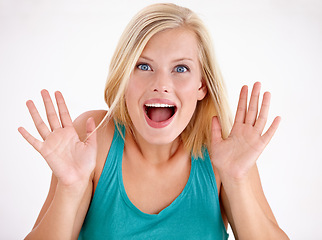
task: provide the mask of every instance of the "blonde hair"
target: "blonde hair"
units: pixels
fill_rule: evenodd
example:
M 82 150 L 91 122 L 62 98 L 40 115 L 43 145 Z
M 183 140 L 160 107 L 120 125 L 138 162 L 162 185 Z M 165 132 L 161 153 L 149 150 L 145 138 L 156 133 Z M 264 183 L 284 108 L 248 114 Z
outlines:
M 200 18 L 193 12 L 189 9 L 173 4 L 153 4 L 140 11 L 130 22 L 127 26 L 120 39 L 110 64 L 109 73 L 105 88 L 105 100 L 110 109 L 100 125 L 108 119 L 113 118 L 116 123 L 123 124 L 126 128 L 133 129 L 133 124 L 127 110 L 124 97 L 126 88 L 132 72 L 144 48 L 150 39 L 157 33 L 167 29 L 184 28 L 195 33 L 198 41 L 199 56 L 202 72 L 202 77 L 207 87 L 207 93 L 204 99 L 198 102 L 195 112 L 192 118 L 186 128 L 181 134 L 181 138 L 185 148 L 192 152 L 194 156 L 202 157 L 202 149 L 204 145 L 210 147 L 212 117 L 217 116 L 221 125 L 223 138 L 227 137 L 230 131 L 231 125 L 231 118 L 223 80 L 213 53 L 212 42 L 207 30 Z

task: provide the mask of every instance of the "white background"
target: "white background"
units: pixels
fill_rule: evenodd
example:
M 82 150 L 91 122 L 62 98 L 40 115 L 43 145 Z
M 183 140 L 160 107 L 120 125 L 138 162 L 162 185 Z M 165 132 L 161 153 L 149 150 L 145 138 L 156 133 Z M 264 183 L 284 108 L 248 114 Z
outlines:
M 278 132 L 260 158 L 258 162 L 265 193 L 279 223 L 291 239 L 321 239 L 322 193 L 322 177 L 320 173 L 322 166 L 321 142 L 322 102 L 322 0 L 275 0 L 181 1 L 172 1 L 190 8 L 199 14 L 209 28 L 213 38 L 217 57 L 225 79 L 232 108 L 234 112 L 240 87 L 245 84 L 250 85 L 257 81 L 261 81 L 264 90 L 272 92 L 271 121 L 276 114 L 283 117 Z M 22 239 L 30 230 L 46 197 L 50 180 L 50 169 L 38 153 L 18 134 L 17 127 L 22 126 L 37 135 L 25 104 L 28 99 L 33 99 L 43 115 L 45 114 L 40 95 L 41 89 L 46 88 L 52 93 L 58 89 L 64 94 L 73 119 L 83 112 L 92 109 L 107 109 L 102 96 L 109 62 L 122 31 L 133 15 L 143 7 L 155 1 L 142 0 L 138 1 L 68 0 L 64 1 L 34 0 L 0 0 L 0 102 L 1 106 L 0 171 L 0 239 Z

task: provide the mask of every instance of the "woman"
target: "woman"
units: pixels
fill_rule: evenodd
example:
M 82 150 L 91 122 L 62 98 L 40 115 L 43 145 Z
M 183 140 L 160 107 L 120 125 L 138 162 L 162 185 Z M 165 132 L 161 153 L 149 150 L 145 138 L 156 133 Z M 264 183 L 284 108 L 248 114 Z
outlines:
M 264 94 L 261 108 L 258 115 L 260 83 L 255 83 L 247 108 L 247 86 L 242 88 L 233 127 L 222 80 L 214 57 L 210 38 L 201 20 L 189 9 L 170 4 L 155 4 L 144 9 L 135 16 L 124 31 L 112 60 L 104 96 L 109 107 L 108 111 L 92 111 L 84 113 L 72 122 L 61 93 L 55 94 L 59 111 L 59 119 L 47 91 L 43 90 L 42 95 L 46 109 L 50 130 L 42 121 L 32 101 L 26 102 L 37 129 L 44 141 L 39 141 L 22 128 L 18 130 L 34 148 L 41 153 L 53 172 L 49 193 L 33 229 L 26 239 L 217 239 L 227 239 L 226 227 L 229 222 L 237 239 L 289 239 L 279 227 L 263 193 L 256 164 L 257 159 L 276 131 L 280 118 L 276 117 L 266 133 L 262 134 L 267 118 L 270 96 L 269 92 Z

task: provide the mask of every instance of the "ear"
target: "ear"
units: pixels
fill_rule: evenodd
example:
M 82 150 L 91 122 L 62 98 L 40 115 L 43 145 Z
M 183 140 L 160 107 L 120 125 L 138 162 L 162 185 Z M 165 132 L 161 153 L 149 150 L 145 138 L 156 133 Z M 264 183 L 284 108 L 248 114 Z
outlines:
M 207 92 L 207 87 L 205 81 L 202 79 L 200 83 L 200 86 L 198 90 L 198 100 L 201 100 L 206 96 Z

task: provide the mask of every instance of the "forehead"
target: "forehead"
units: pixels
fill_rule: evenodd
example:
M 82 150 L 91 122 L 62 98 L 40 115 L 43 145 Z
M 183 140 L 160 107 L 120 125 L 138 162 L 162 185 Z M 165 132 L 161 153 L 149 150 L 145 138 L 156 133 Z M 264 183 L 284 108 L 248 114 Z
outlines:
M 165 55 L 169 58 L 190 58 L 198 60 L 198 44 L 197 39 L 195 33 L 190 30 L 183 28 L 177 28 L 173 29 L 168 29 L 160 32 L 154 35 L 148 42 L 143 51 L 141 55 L 148 55 L 152 58 L 154 56 L 158 58 Z

